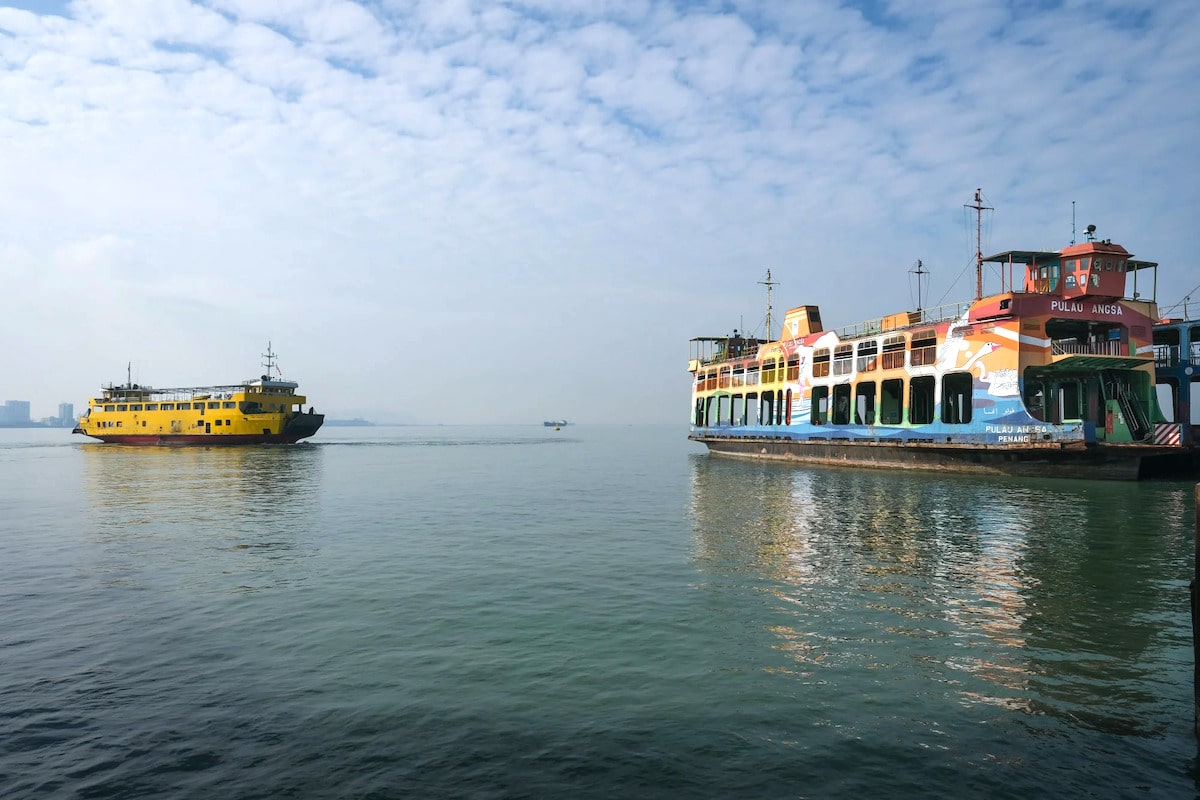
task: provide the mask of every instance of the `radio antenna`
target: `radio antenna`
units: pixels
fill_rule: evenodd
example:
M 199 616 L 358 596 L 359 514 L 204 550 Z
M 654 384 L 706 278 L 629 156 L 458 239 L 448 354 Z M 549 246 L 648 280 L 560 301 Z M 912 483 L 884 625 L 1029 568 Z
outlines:
M 766 331 L 763 337 L 768 340 L 772 340 L 772 290 L 774 286 L 779 284 L 773 280 L 769 268 L 766 274 L 766 280 L 758 282 L 767 287 L 767 304 L 765 322 Z
M 981 188 L 977 188 L 974 198 L 974 204 L 968 204 L 964 207 L 975 209 L 976 213 L 977 230 L 976 269 L 976 295 L 975 300 L 982 300 L 983 270 L 982 265 L 983 261 L 981 249 L 981 218 L 983 210 L 994 210 L 993 208 L 983 205 L 981 193 Z

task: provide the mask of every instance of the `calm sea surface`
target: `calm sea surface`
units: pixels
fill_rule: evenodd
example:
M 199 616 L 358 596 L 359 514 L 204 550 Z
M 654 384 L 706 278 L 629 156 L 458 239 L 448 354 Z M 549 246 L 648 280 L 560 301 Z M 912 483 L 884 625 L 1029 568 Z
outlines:
M 1192 715 L 1192 650 L 1186 588 L 1193 571 L 1193 484 L 1039 482 L 764 465 L 710 457 L 678 427 L 328 428 L 300 446 L 211 449 L 134 448 L 88 442 L 63 430 L 0 430 L 0 798 L 537 798 L 1196 797 L 1200 779 Z

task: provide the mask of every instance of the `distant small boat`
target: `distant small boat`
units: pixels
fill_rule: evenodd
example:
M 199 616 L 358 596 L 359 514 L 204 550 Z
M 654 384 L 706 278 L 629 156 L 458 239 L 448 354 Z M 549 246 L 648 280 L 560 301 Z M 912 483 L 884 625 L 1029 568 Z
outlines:
M 569 423 L 565 420 L 551 421 L 544 421 L 543 423 L 544 427 L 549 427 L 560 428 L 568 425 Z

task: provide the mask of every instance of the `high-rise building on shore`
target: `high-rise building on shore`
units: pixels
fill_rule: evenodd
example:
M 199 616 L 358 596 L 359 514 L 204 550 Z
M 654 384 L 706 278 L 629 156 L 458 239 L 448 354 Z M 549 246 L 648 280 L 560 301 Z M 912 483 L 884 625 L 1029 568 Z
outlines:
M 11 425 L 26 425 L 30 423 L 30 405 L 29 401 L 16 400 L 7 400 L 2 408 L 0 408 L 0 423 Z

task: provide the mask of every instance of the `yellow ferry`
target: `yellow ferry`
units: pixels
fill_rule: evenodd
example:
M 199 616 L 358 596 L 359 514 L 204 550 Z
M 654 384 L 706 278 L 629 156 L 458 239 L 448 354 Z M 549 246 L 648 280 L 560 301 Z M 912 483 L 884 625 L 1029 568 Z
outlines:
M 263 363 L 267 371 L 260 378 L 229 385 L 159 389 L 132 383 L 127 374 L 126 384 L 103 386 L 101 395 L 89 400 L 87 409 L 73 431 L 106 442 L 128 444 L 190 445 L 273 443 L 292 443 L 315 434 L 324 422 L 324 415 L 315 413 L 312 407 L 305 411 L 306 397 L 297 393 L 298 383 L 281 379 L 270 344 Z

